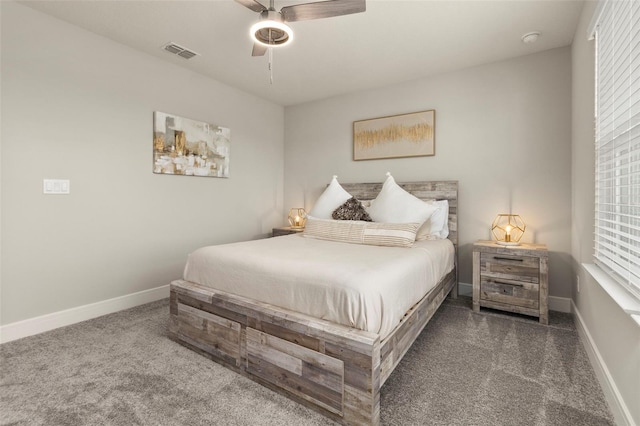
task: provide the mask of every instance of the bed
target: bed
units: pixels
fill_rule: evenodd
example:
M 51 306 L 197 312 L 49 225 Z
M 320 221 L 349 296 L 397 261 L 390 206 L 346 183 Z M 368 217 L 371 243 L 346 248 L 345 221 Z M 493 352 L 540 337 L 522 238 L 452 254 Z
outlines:
M 231 278 L 232 288 L 218 289 L 201 276 L 207 273 L 185 270 L 185 279 L 172 282 L 170 288 L 170 336 L 183 345 L 267 387 L 309 407 L 338 422 L 345 424 L 380 424 L 380 389 L 396 366 L 447 295 L 457 297 L 457 181 L 429 181 L 398 184 L 406 191 L 423 200 L 449 200 L 449 240 L 453 246 L 453 268 L 437 281 L 427 293 L 396 318 L 360 324 L 307 309 L 308 314 L 292 308 L 300 299 L 292 296 L 289 307 L 284 299 L 269 303 L 256 300 L 257 294 L 241 290 L 241 283 L 254 280 L 276 294 L 290 294 L 285 284 L 289 278 L 283 276 L 280 283 L 272 265 L 274 258 L 259 259 L 270 272 L 262 275 L 252 272 Z M 372 200 L 380 191 L 382 183 L 343 184 L 344 189 L 360 200 Z M 328 244 L 326 242 L 312 243 L 300 234 L 274 238 L 271 242 L 253 243 L 257 247 L 267 243 L 269 248 L 296 244 L 296 248 Z M 396 249 L 408 255 L 423 249 Z M 216 280 L 213 272 L 208 280 Z

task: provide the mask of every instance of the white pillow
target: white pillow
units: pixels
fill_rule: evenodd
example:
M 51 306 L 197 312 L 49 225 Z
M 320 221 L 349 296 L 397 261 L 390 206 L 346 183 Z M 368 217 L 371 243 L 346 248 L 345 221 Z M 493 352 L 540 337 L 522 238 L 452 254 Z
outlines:
M 433 204 L 428 204 L 407 192 L 398 185 L 390 173 L 387 173 L 387 178 L 381 190 L 376 199 L 372 200 L 371 205 L 367 210 L 370 216 L 374 222 L 395 223 L 417 223 L 422 224 L 428 220 L 433 213 L 437 210 L 437 206 Z
M 416 233 L 420 225 L 417 223 L 376 223 L 360 221 L 342 220 L 323 220 L 310 217 L 307 221 L 303 234 L 305 237 L 346 243 L 396 247 L 412 247 L 416 238 Z
M 309 214 L 311 216 L 322 219 L 332 219 L 332 214 L 334 210 L 343 204 L 352 197 L 337 181 L 337 176 L 334 175 L 329 185 L 328 186 L 318 199 Z
M 445 239 L 449 234 L 448 221 L 449 207 L 448 200 L 431 200 L 426 203 L 437 206 L 437 210 L 432 215 L 420 228 L 415 241 L 420 241 L 434 238 Z

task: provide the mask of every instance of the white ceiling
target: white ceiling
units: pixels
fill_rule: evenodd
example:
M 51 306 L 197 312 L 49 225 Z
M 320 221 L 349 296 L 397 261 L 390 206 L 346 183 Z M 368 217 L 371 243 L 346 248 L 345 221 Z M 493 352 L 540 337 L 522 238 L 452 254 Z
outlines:
M 273 51 L 273 84 L 269 83 L 268 56 L 252 57 L 249 27 L 258 20 L 258 14 L 231 0 L 189 1 L 105 1 L 77 0 L 73 1 L 24 1 L 26 5 L 154 56 L 282 105 L 292 105 L 365 89 L 379 87 L 528 54 L 571 44 L 583 3 L 577 0 L 434 1 L 367 0 L 367 12 L 339 17 L 289 23 L 296 36 L 292 44 Z M 169 42 L 177 43 L 202 55 L 189 60 L 172 55 L 160 48 Z M 523 44 L 521 35 L 536 30 L 542 34 L 537 43 Z M 275 1 L 275 8 L 309 1 Z

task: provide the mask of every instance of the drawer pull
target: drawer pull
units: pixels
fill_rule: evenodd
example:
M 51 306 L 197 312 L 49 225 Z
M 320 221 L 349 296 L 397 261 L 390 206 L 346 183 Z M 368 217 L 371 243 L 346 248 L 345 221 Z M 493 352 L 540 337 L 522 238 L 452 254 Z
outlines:
M 499 280 L 489 280 L 489 282 L 493 282 L 497 284 L 507 285 L 519 287 L 523 287 L 523 284 L 519 283 L 515 283 L 507 282 Z
M 522 262 L 525 260 L 521 258 L 510 258 L 506 257 L 494 256 L 494 259 L 499 260 L 509 261 Z

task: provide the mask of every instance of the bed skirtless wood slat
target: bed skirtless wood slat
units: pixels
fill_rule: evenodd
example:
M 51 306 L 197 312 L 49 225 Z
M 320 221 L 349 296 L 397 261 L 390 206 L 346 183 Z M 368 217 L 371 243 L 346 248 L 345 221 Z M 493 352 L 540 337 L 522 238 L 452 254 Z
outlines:
M 271 389 L 313 409 L 342 424 L 375 425 L 380 424 L 380 389 L 389 376 L 448 294 L 457 295 L 457 267 L 453 268 L 427 295 L 409 310 L 398 326 L 382 342 L 377 334 L 359 330 L 182 280 L 172 282 L 170 288 L 170 337 L 185 346 Z M 450 237 L 457 249 L 457 182 L 442 181 L 400 184 L 406 190 L 423 199 L 448 199 L 450 204 Z M 342 186 L 359 199 L 375 198 L 382 184 L 352 184 Z

